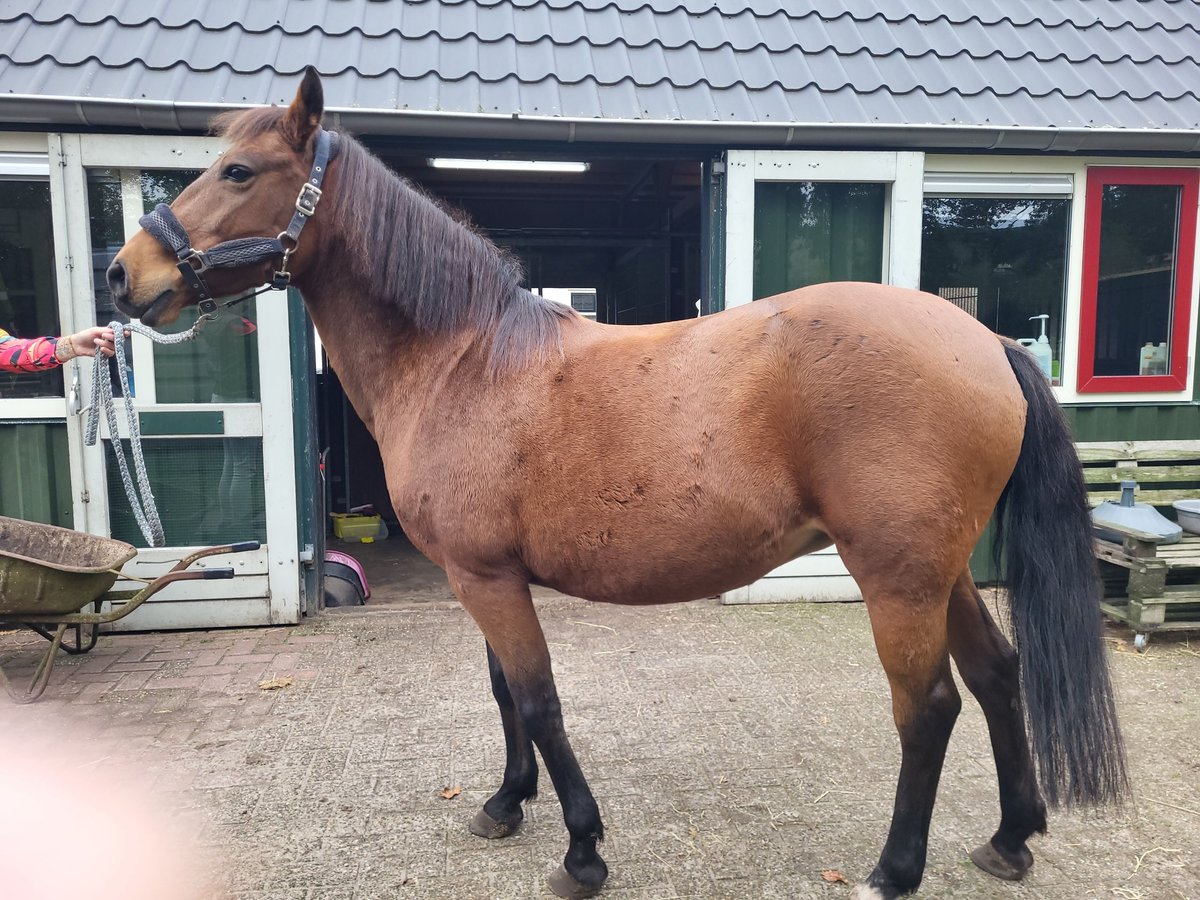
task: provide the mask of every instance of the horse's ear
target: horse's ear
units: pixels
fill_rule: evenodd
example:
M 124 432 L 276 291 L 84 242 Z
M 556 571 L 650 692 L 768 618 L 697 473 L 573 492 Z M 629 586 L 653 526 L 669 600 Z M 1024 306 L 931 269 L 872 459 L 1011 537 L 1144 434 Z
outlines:
M 306 146 L 311 136 L 320 124 L 323 111 L 323 90 L 320 78 L 313 66 L 308 66 L 295 98 L 283 118 L 281 125 L 284 135 L 297 150 Z

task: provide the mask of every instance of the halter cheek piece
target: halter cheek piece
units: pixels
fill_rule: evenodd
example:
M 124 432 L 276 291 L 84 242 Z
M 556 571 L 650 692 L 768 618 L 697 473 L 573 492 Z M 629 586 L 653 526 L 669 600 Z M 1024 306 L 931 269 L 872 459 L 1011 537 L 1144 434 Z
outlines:
M 340 146 L 337 133 L 321 129 L 317 137 L 313 166 L 296 199 L 295 210 L 287 229 L 274 238 L 261 237 L 236 239 L 220 243 L 204 251 L 194 250 L 186 230 L 168 205 L 160 204 L 138 221 L 141 227 L 175 255 L 178 268 L 188 286 L 198 295 L 202 318 L 216 318 L 219 308 L 268 290 L 285 290 L 290 284 L 288 265 L 291 255 L 298 247 L 300 234 L 308 220 L 314 213 L 322 195 L 321 186 L 330 161 L 336 157 Z M 281 261 L 268 287 L 219 306 L 203 274 L 212 268 L 235 268 L 263 262 L 281 256 Z

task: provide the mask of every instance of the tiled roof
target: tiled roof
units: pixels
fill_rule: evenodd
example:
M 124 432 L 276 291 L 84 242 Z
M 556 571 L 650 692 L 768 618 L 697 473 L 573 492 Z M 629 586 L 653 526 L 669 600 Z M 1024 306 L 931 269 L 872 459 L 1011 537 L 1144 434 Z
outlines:
M 312 64 L 324 75 L 327 105 L 361 130 L 397 131 L 419 124 L 512 130 L 513 115 L 547 131 L 570 120 L 594 137 L 640 123 L 691 123 L 687 138 L 729 142 L 729 136 L 758 134 L 769 145 L 783 140 L 763 124 L 831 134 L 831 126 L 849 126 L 851 136 L 874 131 L 894 142 L 917 133 L 931 145 L 1097 145 L 1092 131 L 1115 150 L 1156 140 L 1164 149 L 1200 150 L 1200 70 L 1200 4 L 1195 0 L 625 0 L 15 0 L 0 0 L 0 119 L 13 121 L 18 114 L 61 124 L 130 125 L 161 129 L 196 127 L 217 107 L 289 101 L 303 67 Z

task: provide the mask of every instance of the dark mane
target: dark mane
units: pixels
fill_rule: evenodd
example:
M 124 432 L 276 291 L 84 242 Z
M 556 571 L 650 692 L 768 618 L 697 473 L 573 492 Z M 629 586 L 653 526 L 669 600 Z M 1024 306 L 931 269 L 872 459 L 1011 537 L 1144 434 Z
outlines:
M 447 333 L 470 326 L 492 334 L 489 362 L 493 373 L 514 370 L 561 346 L 560 324 L 577 315 L 570 307 L 536 296 L 522 287 L 524 274 L 520 261 L 487 239 L 437 200 L 391 170 L 353 139 L 341 134 L 336 167 L 338 189 L 327 197 L 319 210 L 337 223 L 326 231 L 335 245 L 346 279 L 363 284 L 369 294 L 395 306 L 411 326 L 428 333 Z M 259 108 L 217 117 L 213 129 L 231 141 L 252 139 L 277 128 L 283 109 Z

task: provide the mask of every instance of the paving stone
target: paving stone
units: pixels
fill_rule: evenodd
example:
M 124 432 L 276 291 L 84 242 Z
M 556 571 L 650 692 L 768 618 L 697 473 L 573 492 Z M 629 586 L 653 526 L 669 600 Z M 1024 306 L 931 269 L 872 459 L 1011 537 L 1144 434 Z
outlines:
M 451 605 L 414 605 L 330 611 L 297 627 L 142 635 L 104 635 L 91 655 L 62 659 L 44 700 L 29 707 L 0 705 L 0 734 L 31 751 L 46 745 L 45 728 L 64 728 L 80 762 L 102 775 L 115 758 L 135 767 L 115 784 L 150 787 L 168 812 L 197 818 L 195 845 L 213 859 L 214 900 L 369 900 L 373 898 L 542 898 L 568 843 L 560 809 L 544 770 L 520 831 L 495 843 L 469 835 L 467 822 L 500 782 L 505 751 L 480 636 L 466 614 Z M 821 871 L 836 868 L 853 881 L 869 874 L 887 832 L 900 755 L 886 687 L 862 606 L 724 607 L 712 602 L 647 609 L 593 606 L 564 597 L 537 600 L 551 648 L 567 729 L 599 801 L 609 835 L 601 848 L 612 874 L 603 896 L 617 898 L 826 898 L 846 896 L 847 888 L 822 881 Z M 967 900 L 1133 896 L 1195 900 L 1200 868 L 1195 826 L 1200 810 L 1200 658 L 1183 637 L 1160 636 L 1145 655 L 1115 651 L 1112 659 L 1139 804 L 1135 813 L 1051 814 L 1051 834 L 1031 841 L 1038 862 L 1025 884 L 1003 884 L 976 870 L 965 854 L 993 832 L 998 814 L 995 771 L 983 716 L 968 694 L 954 734 L 931 827 L 928 866 L 920 896 Z M 0 661 L 10 673 L 33 666 L 39 644 L 12 634 L 0 636 Z M 279 691 L 260 691 L 259 676 L 295 679 Z M 453 801 L 438 795 L 449 784 L 463 789 Z

